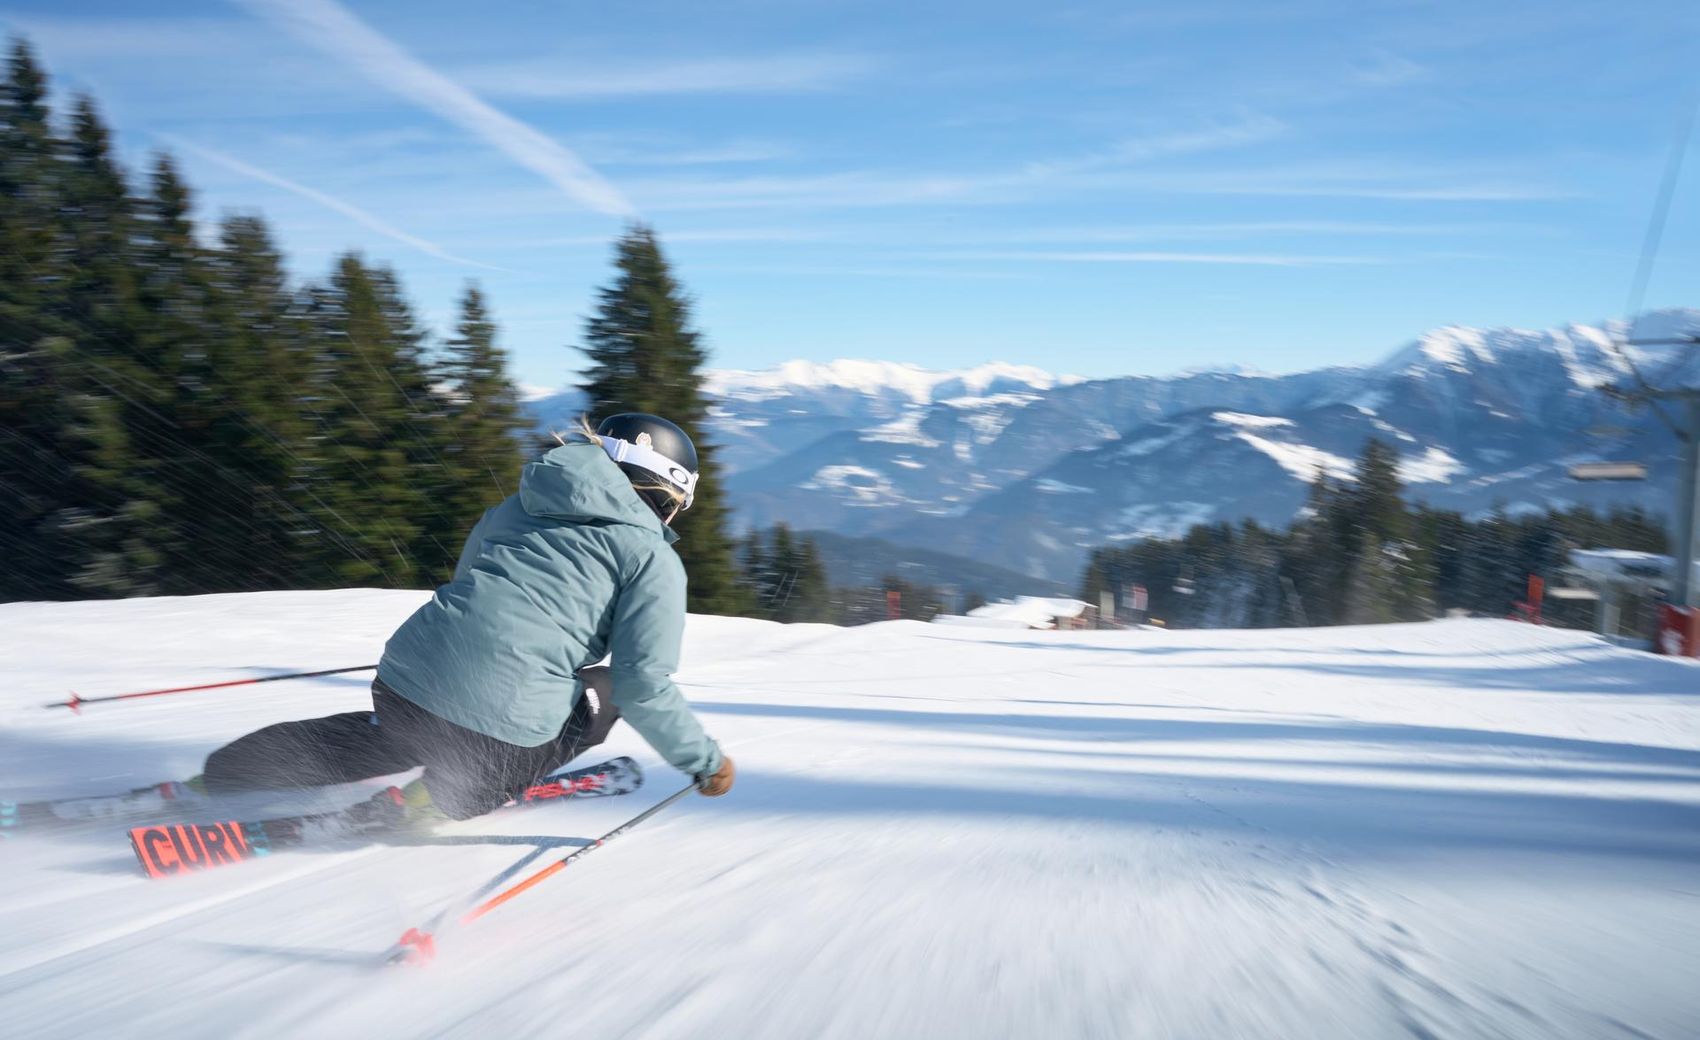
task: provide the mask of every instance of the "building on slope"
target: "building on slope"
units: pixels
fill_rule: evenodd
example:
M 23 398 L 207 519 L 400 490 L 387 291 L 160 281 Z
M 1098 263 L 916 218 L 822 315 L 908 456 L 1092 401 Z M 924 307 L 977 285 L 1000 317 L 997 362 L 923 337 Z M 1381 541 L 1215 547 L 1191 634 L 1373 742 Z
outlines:
M 1675 561 L 1668 555 L 1607 548 L 1573 551 L 1563 575 L 1574 587 L 1570 590 L 1553 590 L 1548 594 L 1562 599 L 1565 592 L 1582 593 L 1597 600 L 1596 631 L 1609 638 L 1632 636 L 1637 644 L 1659 627 L 1660 606 L 1667 603 L 1674 583 Z M 1658 645 L 1660 652 L 1680 655 L 1695 653 L 1690 647 Z M 1694 580 L 1700 583 L 1700 563 L 1696 563 Z

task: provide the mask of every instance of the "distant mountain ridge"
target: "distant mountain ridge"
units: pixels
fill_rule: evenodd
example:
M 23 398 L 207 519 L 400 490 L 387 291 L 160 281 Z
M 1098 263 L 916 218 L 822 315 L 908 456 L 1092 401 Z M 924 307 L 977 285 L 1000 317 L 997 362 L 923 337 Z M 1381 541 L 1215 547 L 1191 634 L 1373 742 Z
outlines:
M 851 391 L 870 396 L 899 395 L 918 405 L 956 397 L 976 397 L 1005 390 L 1032 391 L 1087 381 L 1079 376 L 1055 376 L 1039 368 L 995 362 L 960 370 L 943 371 L 929 370 L 911 363 L 841 359 L 829 362 L 788 361 L 772 369 L 758 371 L 718 370 L 709 374 L 707 390 L 714 396 L 756 400 L 763 394 L 786 397 L 800 389 Z
M 711 417 L 739 522 L 762 527 L 775 522 L 933 549 L 1072 584 L 1090 547 L 1149 536 L 1178 534 L 1193 523 L 1246 518 L 1283 526 L 1303 504 L 1306 484 L 1319 470 L 1344 478 L 1367 437 L 1378 436 L 1400 449 L 1410 496 L 1468 512 L 1586 503 L 1636 503 L 1667 513 L 1678 444 L 1651 411 L 1632 412 L 1597 391 L 1603 383 L 1631 380 L 1620 323 L 1534 331 L 1448 327 L 1431 331 L 1373 364 L 1279 375 L 1240 371 L 1195 371 L 1167 377 L 1081 379 L 1003 363 L 946 373 L 888 361 L 791 362 L 764 372 L 716 371 L 708 384 L 717 401 Z M 1627 347 L 1637 366 L 1654 381 L 1700 383 L 1700 346 Z M 1653 479 L 1641 485 L 1577 484 L 1565 477 L 1569 463 L 1589 458 L 1633 458 L 1649 463 Z M 1700 330 L 1700 309 L 1646 315 L 1634 329 L 1636 339 L 1673 339 Z M 582 406 L 571 392 L 531 402 L 540 424 L 560 426 Z
M 1078 583 L 1070 576 L 1058 581 L 1038 578 L 974 560 L 937 551 L 897 545 L 878 539 L 851 537 L 823 531 L 798 532 L 814 541 L 832 585 L 856 587 L 876 586 L 887 576 L 900 578 L 917 585 L 937 587 L 946 593 L 951 609 L 960 607 L 960 596 L 974 592 L 987 599 L 1010 599 L 1022 595 L 1072 595 Z

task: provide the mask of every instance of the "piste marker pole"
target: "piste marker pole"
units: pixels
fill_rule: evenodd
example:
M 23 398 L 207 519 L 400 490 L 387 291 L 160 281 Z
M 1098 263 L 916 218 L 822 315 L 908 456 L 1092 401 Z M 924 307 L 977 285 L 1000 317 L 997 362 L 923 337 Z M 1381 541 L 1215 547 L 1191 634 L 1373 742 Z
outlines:
M 79 715 L 83 705 L 234 687 L 285 680 L 313 678 L 375 669 L 377 665 L 370 665 L 277 675 L 163 689 L 93 697 L 82 697 L 72 691 L 69 700 L 44 704 L 43 708 L 68 708 Z

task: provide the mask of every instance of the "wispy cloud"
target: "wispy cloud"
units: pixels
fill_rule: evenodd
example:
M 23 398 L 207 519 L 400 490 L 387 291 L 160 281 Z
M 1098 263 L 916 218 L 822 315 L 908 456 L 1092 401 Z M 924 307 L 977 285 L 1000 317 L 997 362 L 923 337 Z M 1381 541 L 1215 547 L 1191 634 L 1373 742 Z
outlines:
M 910 266 L 824 266 L 787 264 L 782 266 L 762 265 L 732 265 L 714 264 L 703 268 L 718 274 L 734 273 L 789 277 L 849 277 L 904 280 L 918 278 L 973 281 L 1001 281 L 1027 279 L 1033 276 L 1016 272 L 966 269 L 933 268 Z
M 888 253 L 898 242 L 905 248 L 931 251 L 925 255 L 938 256 L 937 250 L 993 250 L 1048 246 L 1110 247 L 1115 245 L 1215 242 L 1279 239 L 1387 238 L 1405 240 L 1452 238 L 1503 240 L 1507 235 L 1553 237 L 1557 230 L 1541 224 L 1487 221 L 1475 222 L 1386 222 L 1318 219 L 1090 226 L 1034 226 L 989 219 L 976 221 L 971 227 L 918 227 L 912 223 L 856 221 L 849 225 L 827 226 L 710 227 L 675 229 L 664 225 L 657 229 L 663 244 L 778 245 L 869 247 Z M 611 237 L 605 232 L 531 238 L 497 237 L 483 243 L 490 248 L 523 249 L 606 245 Z M 1419 258 L 1436 259 L 1442 255 L 1425 251 Z M 1153 256 L 1191 250 L 1172 250 L 1152 251 Z M 1249 255 L 1267 256 L 1267 250 L 1256 250 Z M 1232 250 L 1229 255 L 1245 255 L 1245 251 Z
M 1355 9 L 1355 5 L 1343 5 L 1332 0 L 1310 3 L 1289 1 L 1278 4 L 1246 4 L 1237 0 L 1217 3 L 1195 1 L 1184 5 L 1139 5 L 1131 10 L 1108 17 L 1095 10 L 1064 11 L 1062 16 L 1068 20 L 1085 22 L 1090 29 L 1146 31 L 1218 26 L 1242 27 L 1248 24 L 1264 24 L 1322 19 L 1337 20 L 1347 11 Z
M 793 145 L 769 140 L 739 137 L 710 141 L 684 138 L 680 135 L 627 129 L 618 131 L 575 134 L 569 138 L 570 145 L 588 161 L 601 165 L 670 167 L 708 165 L 748 164 L 796 158 L 799 150 Z
M 518 98 L 586 99 L 685 94 L 745 94 L 800 93 L 831 89 L 872 73 L 877 66 L 872 59 L 857 55 L 821 53 L 702 59 L 650 64 L 590 65 L 568 58 L 535 59 L 474 67 L 460 71 L 456 77 L 468 86 L 491 95 Z
M 1354 198 L 1391 201 L 1444 202 L 1523 202 L 1552 201 L 1575 198 L 1575 192 L 1544 185 L 1501 181 L 1464 181 L 1450 184 L 1284 183 L 1250 178 L 1236 182 L 1231 180 L 1195 183 L 1189 188 L 1174 184 L 1165 186 L 1170 190 L 1230 195 L 1251 195 L 1305 197 Z
M 735 142 L 724 145 L 682 150 L 671 152 L 629 150 L 608 155 L 601 160 L 609 164 L 636 166 L 689 166 L 755 163 L 792 158 L 797 154 L 795 150 L 784 146 L 754 142 Z
M 1369 60 L 1352 71 L 1351 76 L 1357 82 L 1368 86 L 1381 87 L 1395 86 L 1424 79 L 1430 75 L 1428 68 L 1408 58 L 1386 51 L 1377 51 L 1370 56 Z
M 524 167 L 540 175 L 577 202 L 599 213 L 627 217 L 636 212 L 623 195 L 572 151 L 532 127 L 492 107 L 469 90 L 425 64 L 362 21 L 333 0 L 240 0 L 244 5 L 286 29 L 302 41 L 351 66 L 379 86 L 479 136 Z
M 1205 264 L 1220 265 L 1294 267 L 1346 265 L 1350 266 L 1379 264 L 1385 262 L 1374 258 L 1345 256 L 1315 256 L 1292 254 L 1248 254 L 1201 252 L 1096 250 L 1090 251 L 988 251 L 957 251 L 934 254 L 940 259 L 1036 262 L 1120 264 Z
M 246 22 L 233 18 L 108 18 L 98 17 L 20 16 L 0 14 L 0 26 L 21 31 L 57 61 L 101 61 L 130 58 L 160 59 L 204 56 L 253 48 L 257 40 Z
M 1127 182 L 1129 186 L 1179 193 L 1289 197 L 1357 198 L 1393 201 L 1479 202 L 1553 201 L 1577 197 L 1575 192 L 1530 175 L 1485 169 L 1475 164 L 1445 167 L 1392 159 L 1386 160 L 1347 160 L 1238 171 L 1192 173 L 1182 176 L 1141 173 Z
M 1111 186 L 1146 162 L 1252 145 L 1280 136 L 1287 127 L 1279 120 L 1253 113 L 1238 120 L 1180 131 L 1123 139 L 1102 150 L 1060 158 L 1032 161 L 1001 169 L 930 174 L 851 171 L 795 176 L 764 176 L 722 179 L 656 179 L 631 185 L 651 209 L 700 210 L 772 207 L 869 207 L 939 203 L 975 203 L 1014 201 L 1071 187 Z
M 936 175 L 891 173 L 882 171 L 848 171 L 794 176 L 764 175 L 732 178 L 658 178 L 630 184 L 647 209 L 674 211 L 791 208 L 863 208 L 913 205 L 934 202 L 992 201 L 988 196 L 1000 191 L 1007 196 L 1010 185 L 1004 177 L 942 174 Z
M 658 232 L 663 245 L 681 243 L 697 244 L 782 243 L 815 243 L 841 238 L 839 234 L 833 231 L 784 228 L 735 228 L 668 231 L 663 228 Z M 571 235 L 507 244 L 516 247 L 588 246 L 606 245 L 611 242 L 610 235 L 604 234 Z
M 1431 237 L 1503 234 L 1510 232 L 1549 234 L 1551 230 L 1540 226 L 1501 222 L 1455 223 L 1426 222 L 1412 223 L 1336 220 L 1272 220 L 1266 221 L 1179 223 L 1121 226 L 1032 228 L 989 233 L 979 236 L 984 241 L 1001 241 L 1015 243 L 1096 243 L 1216 240 L 1262 237 L 1309 236 L 1370 237 Z
M 1041 180 L 1055 176 L 1131 166 L 1159 159 L 1248 146 L 1268 141 L 1284 134 L 1288 127 L 1280 120 L 1263 114 L 1249 114 L 1237 120 L 1178 131 L 1124 139 L 1102 151 L 1064 159 L 1033 162 L 1022 168 L 1016 176 L 1022 179 Z
M 432 242 L 396 228 L 358 206 L 316 189 L 258 167 L 219 151 L 196 144 L 174 135 L 162 135 L 162 139 L 176 148 L 237 173 L 291 192 L 345 216 L 371 231 L 439 259 L 482 269 L 512 273 L 509 269 L 456 256 Z

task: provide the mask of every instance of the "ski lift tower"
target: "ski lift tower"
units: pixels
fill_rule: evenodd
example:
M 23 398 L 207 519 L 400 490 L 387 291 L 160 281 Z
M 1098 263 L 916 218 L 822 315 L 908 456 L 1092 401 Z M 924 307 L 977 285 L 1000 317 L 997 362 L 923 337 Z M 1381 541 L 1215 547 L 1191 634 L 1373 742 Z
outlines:
M 1661 621 L 1660 647 L 1664 652 L 1700 657 L 1700 582 L 1696 581 L 1695 570 L 1697 559 L 1697 523 L 1700 519 L 1700 388 L 1656 391 L 1659 396 L 1676 402 L 1681 411 L 1680 434 L 1684 441 L 1679 473 L 1675 556 L 1676 566 L 1670 602 L 1665 606 L 1666 618 Z
M 1669 601 L 1663 606 L 1655 650 L 1672 655 L 1700 656 L 1700 592 L 1695 577 L 1697 521 L 1700 517 L 1700 385 L 1688 379 L 1682 387 L 1653 387 L 1643 378 L 1628 350 L 1619 352 L 1636 385 L 1627 389 L 1613 384 L 1601 388 L 1623 401 L 1649 404 L 1683 444 L 1679 470 L 1675 553 L 1676 567 Z M 1630 322 L 1625 339 L 1626 346 L 1700 346 L 1700 333 L 1689 327 L 1664 338 L 1632 339 L 1635 317 L 1640 315 L 1693 130 L 1700 117 L 1700 95 L 1696 95 L 1674 138 L 1657 193 L 1624 313 Z M 1673 418 L 1662 405 L 1671 402 L 1678 414 Z
M 1673 655 L 1700 656 L 1700 582 L 1696 582 L 1697 543 L 1697 523 L 1700 519 L 1700 386 L 1665 388 L 1652 387 L 1639 379 L 1637 387 L 1606 386 L 1607 393 L 1629 402 L 1652 404 L 1682 443 L 1677 490 L 1674 556 L 1676 565 L 1669 599 L 1662 611 L 1656 650 Z M 1628 340 L 1630 346 L 1700 345 L 1700 334 L 1687 333 L 1672 339 Z M 1603 464 L 1586 464 L 1571 471 L 1579 479 L 1625 479 L 1626 475 L 1606 476 L 1598 469 L 1591 475 L 1588 467 Z M 1675 416 L 1669 415 L 1661 405 L 1667 402 L 1674 406 Z

